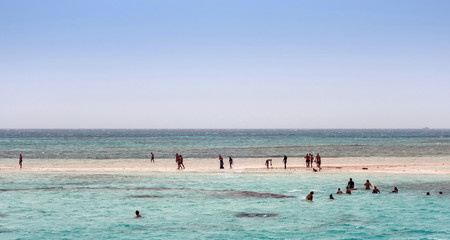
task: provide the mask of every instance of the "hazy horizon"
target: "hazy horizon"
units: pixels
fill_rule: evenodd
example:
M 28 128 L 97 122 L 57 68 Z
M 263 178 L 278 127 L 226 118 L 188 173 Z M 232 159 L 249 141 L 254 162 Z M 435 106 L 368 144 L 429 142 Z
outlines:
M 0 57 L 0 128 L 5 129 L 423 129 L 450 129 L 449 91 L 450 87 L 450 29 L 449 1 L 383 1 L 371 2 L 349 1 L 155 1 L 112 2 L 104 0 L 67 2 L 50 0 L 46 1 L 4 1 L 0 3 L 0 43 L 2 50 Z

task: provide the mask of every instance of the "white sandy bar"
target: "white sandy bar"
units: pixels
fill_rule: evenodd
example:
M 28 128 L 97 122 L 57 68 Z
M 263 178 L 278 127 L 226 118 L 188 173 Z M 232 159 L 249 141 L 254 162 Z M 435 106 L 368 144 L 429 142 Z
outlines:
M 155 163 L 151 163 L 148 159 L 106 159 L 102 160 L 90 159 L 24 159 L 22 170 L 18 166 L 18 160 L 12 159 L 0 159 L 0 171 L 15 171 L 38 172 L 56 171 L 69 172 L 77 171 L 88 172 L 150 172 L 154 171 L 161 172 L 170 172 L 179 171 L 174 159 L 156 159 Z M 375 157 L 359 158 L 322 158 L 322 172 L 383 172 L 402 173 L 425 174 L 450 174 L 450 157 L 406 157 L 402 158 L 394 157 L 387 157 L 385 158 Z M 186 169 L 181 171 L 196 172 L 214 172 L 221 171 L 244 172 L 270 171 L 292 171 L 305 172 L 313 170 L 305 167 L 305 160 L 302 158 L 289 158 L 286 170 L 283 167 L 281 156 L 279 159 L 273 157 L 273 168 L 267 169 L 264 164 L 266 159 L 256 158 L 234 158 L 234 162 L 233 169 L 229 169 L 228 159 L 225 159 L 225 169 L 219 171 L 219 163 L 218 159 L 193 159 L 185 158 L 184 162 Z

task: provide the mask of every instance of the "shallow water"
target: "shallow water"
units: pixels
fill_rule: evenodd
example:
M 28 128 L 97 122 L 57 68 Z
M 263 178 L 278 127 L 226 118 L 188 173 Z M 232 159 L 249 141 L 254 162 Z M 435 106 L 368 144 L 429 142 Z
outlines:
M 181 172 L 119 173 L 47 172 L 2 172 L 0 179 L 0 239 L 108 239 L 112 238 L 127 239 L 161 238 L 170 239 L 239 239 L 243 238 L 264 239 L 339 238 L 357 238 L 361 239 L 392 238 L 399 239 L 420 238 L 450 239 L 450 207 L 450 175 L 405 175 L 370 173 L 353 173 L 349 175 L 341 173 L 268 172 L 254 173 L 225 172 L 221 173 Z M 380 187 L 382 194 L 376 195 L 364 190 L 353 191 L 352 195 L 335 195 L 335 200 L 328 200 L 329 194 L 334 193 L 338 187 L 344 188 L 350 176 L 360 188 L 366 179 Z M 314 199 L 311 203 L 303 200 L 310 191 L 315 191 Z M 139 219 L 133 218 L 135 210 L 139 210 L 144 218 Z M 397 194 L 387 193 L 396 185 L 401 192 Z M 427 191 L 431 191 L 431 196 L 424 196 Z M 445 195 L 438 195 L 438 191 L 444 191 Z
M 302 157 L 307 153 L 319 153 L 325 157 L 406 157 L 429 156 L 450 156 L 450 130 L 429 129 L 425 130 L 415 129 L 395 130 L 391 129 L 369 130 L 365 129 L 355 130 L 330 129 L 322 130 L 303 130 L 295 129 L 273 130 L 268 129 L 252 130 L 167 130 L 163 129 L 121 130 L 96 129 L 74 130 L 54 130 L 38 129 L 34 130 L 6 129 L 0 129 L 0 159 L 17 159 L 21 152 L 26 159 L 139 159 L 148 158 L 150 152 L 154 152 L 157 158 L 172 158 L 176 152 L 188 158 L 216 158 L 219 154 L 241 158 L 248 158 L 271 157 L 287 155 L 291 157 Z

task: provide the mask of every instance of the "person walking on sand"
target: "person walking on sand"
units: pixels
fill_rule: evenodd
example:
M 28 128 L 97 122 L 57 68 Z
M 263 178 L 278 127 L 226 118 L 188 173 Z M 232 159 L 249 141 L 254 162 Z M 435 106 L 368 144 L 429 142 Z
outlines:
M 22 168 L 22 164 L 23 160 L 22 154 L 20 154 L 19 158 L 19 162 L 20 168 Z
M 178 153 L 176 153 L 176 161 L 178 168 L 176 169 L 180 170 L 181 169 L 181 165 L 180 156 L 182 155 L 178 155 Z
M 220 169 L 224 169 L 224 164 L 223 157 L 220 155 L 219 155 Z
M 232 156 L 229 156 L 229 161 L 230 169 L 232 169 L 233 161 L 234 160 L 230 157 Z
M 151 162 L 154 162 L 154 155 L 152 151 L 151 154 Z
M 179 156 L 180 160 L 180 165 L 181 169 L 185 169 L 185 167 L 183 161 L 184 160 L 182 155 Z
M 282 162 L 284 163 L 284 168 L 286 169 L 287 160 L 287 156 L 285 154 Z

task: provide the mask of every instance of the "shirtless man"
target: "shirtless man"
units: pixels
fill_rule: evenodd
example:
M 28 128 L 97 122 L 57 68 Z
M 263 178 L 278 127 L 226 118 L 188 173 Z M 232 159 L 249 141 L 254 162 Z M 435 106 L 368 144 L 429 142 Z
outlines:
M 310 164 L 310 157 L 308 153 L 304 158 L 306 159 L 306 167 L 309 168 Z
M 330 194 L 329 199 L 334 200 L 334 198 L 332 194 Z
M 338 190 L 336 193 L 337 194 L 343 194 L 343 193 L 339 187 Z
M 233 161 L 234 160 L 230 157 L 232 156 L 229 156 L 229 161 L 230 169 L 232 169 Z
M 370 190 L 372 186 L 372 184 L 368 181 L 370 180 L 366 180 L 366 183 L 364 185 L 366 190 Z
M 393 193 L 398 193 L 398 188 L 396 187 L 395 186 L 392 192 Z
M 152 151 L 151 154 L 151 162 L 154 162 L 154 155 Z
M 310 167 L 312 168 L 313 167 L 314 157 L 312 154 L 308 154 L 310 155 Z
M 321 155 L 320 157 L 319 153 L 317 153 L 316 158 L 316 162 L 317 166 L 319 169 L 320 171 L 321 169 Z

